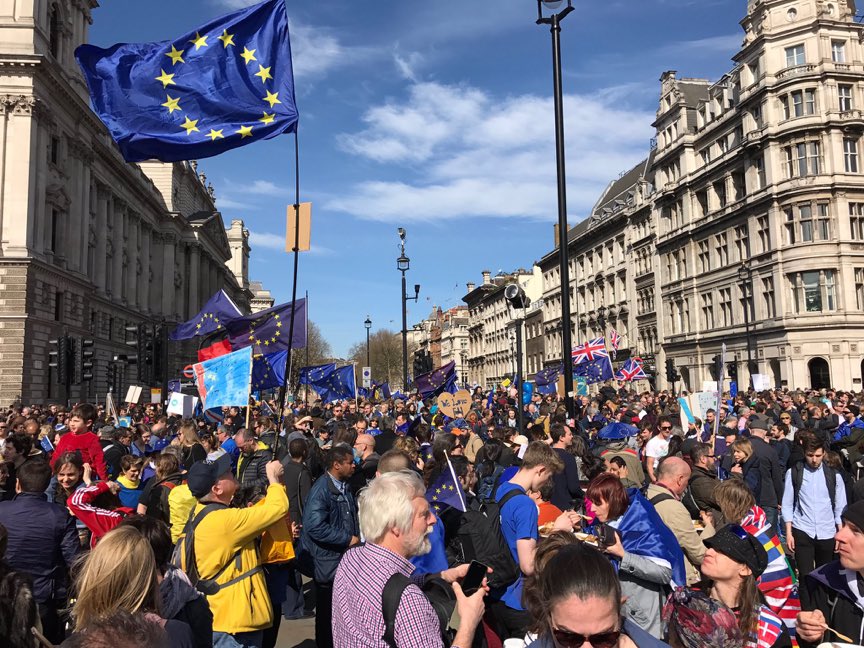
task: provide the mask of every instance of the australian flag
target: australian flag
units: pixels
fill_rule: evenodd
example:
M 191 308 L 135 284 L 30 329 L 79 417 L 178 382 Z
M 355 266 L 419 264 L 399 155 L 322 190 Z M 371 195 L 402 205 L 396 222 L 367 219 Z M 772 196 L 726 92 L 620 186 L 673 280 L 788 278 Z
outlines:
M 355 399 L 357 394 L 354 370 L 353 364 L 338 368 L 334 365 L 325 365 L 333 368 L 319 373 L 317 379 L 308 383 L 319 395 L 324 403 L 346 399 Z
M 535 384 L 538 393 L 545 394 L 554 394 L 557 390 L 557 382 L 562 369 L 559 364 L 558 366 L 549 367 L 540 371 L 535 374 Z
M 629 358 L 614 376 L 619 380 L 624 381 L 633 381 L 643 379 L 647 379 L 648 377 L 644 371 L 642 364 L 637 359 Z
M 128 162 L 156 159 L 168 162 L 210 157 L 247 144 L 296 130 L 299 117 L 295 100 L 292 60 L 285 0 L 269 0 L 215 19 L 187 33 L 166 41 L 115 45 L 107 49 L 85 44 L 76 49 L 75 55 L 86 80 L 94 110 L 106 126 Z
M 307 341 L 306 333 L 307 329 L 306 320 L 307 312 L 305 298 L 294 302 L 278 305 L 266 310 L 232 320 L 225 325 L 231 346 L 235 350 L 251 346 L 255 355 L 269 353 L 288 348 L 292 313 L 295 318 L 292 349 L 305 348 Z
M 449 506 L 463 512 L 466 512 L 465 497 L 464 491 L 462 488 L 448 459 L 447 465 L 437 479 L 431 484 L 426 493 L 426 498 L 432 507 L 436 514 L 440 514 L 444 508 Z
M 458 390 L 457 383 L 458 379 L 455 368 L 455 361 L 452 361 L 431 372 L 415 376 L 415 387 L 424 399 L 425 398 L 436 396 L 444 392 L 453 393 Z
M 220 289 L 206 303 L 199 313 L 187 322 L 179 324 L 169 336 L 169 340 L 176 341 L 191 339 L 196 336 L 204 336 L 215 332 L 224 326 L 226 322 L 242 316 L 242 313 L 226 293 Z
M 592 384 L 602 382 L 613 378 L 613 371 L 610 358 L 606 355 L 574 365 L 573 370 L 574 376 L 582 376 L 587 384 Z
M 255 391 L 280 387 L 285 384 L 285 373 L 287 358 L 287 350 L 253 357 L 252 382 L 252 390 Z

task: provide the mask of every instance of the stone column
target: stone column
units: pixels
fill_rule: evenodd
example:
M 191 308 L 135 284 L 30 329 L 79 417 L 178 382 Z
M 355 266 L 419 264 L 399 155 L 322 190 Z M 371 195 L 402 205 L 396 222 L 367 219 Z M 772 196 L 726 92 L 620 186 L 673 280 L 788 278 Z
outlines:
M 0 238 L 6 242 L 4 253 L 10 256 L 27 256 L 28 249 L 41 251 L 42 247 L 35 239 L 36 214 L 40 211 L 44 212 L 44 205 L 36 207 L 28 197 L 29 188 L 36 185 L 30 181 L 37 168 L 44 168 L 44 149 L 39 147 L 40 137 L 33 132 L 37 123 L 34 119 L 35 97 L 27 96 L 6 95 L 0 97 L 0 108 L 5 109 L 5 131 L 3 141 L 5 156 L 0 167 L 3 201 L 0 213 Z
M 196 244 L 190 245 L 190 269 L 188 279 L 189 283 L 188 300 L 188 309 L 189 313 L 193 314 L 198 311 L 202 305 L 199 295 L 201 274 L 200 269 L 201 261 L 200 254 L 201 250 Z
M 113 221 L 113 246 L 114 250 L 113 261 L 112 294 L 115 300 L 120 300 L 125 301 L 123 278 L 124 238 L 123 233 L 126 216 L 126 206 L 112 195 L 113 208 L 109 216 Z
M 162 248 L 163 254 L 161 270 L 162 276 L 162 313 L 167 318 L 171 318 L 176 313 L 175 304 L 175 294 L 176 290 L 174 282 L 175 254 L 175 239 L 170 233 L 162 236 L 163 243 Z
M 109 193 L 107 187 L 101 185 L 97 185 L 97 199 L 95 229 L 96 229 L 96 241 L 94 271 L 94 275 L 91 279 L 96 287 L 97 293 L 104 294 L 107 283 L 106 271 L 107 267 L 107 225 Z
M 138 273 L 140 260 L 139 233 L 140 222 L 138 214 L 130 210 L 127 215 L 128 222 L 127 227 L 128 236 L 127 241 L 127 275 L 125 288 L 127 295 L 127 302 L 129 306 L 134 307 L 139 304 L 139 275 Z
M 141 272 L 138 278 L 138 300 L 140 308 L 142 312 L 148 312 L 151 310 L 150 291 L 151 281 L 150 277 L 151 251 L 151 231 L 147 225 L 142 222 L 140 232 L 139 258 L 141 265 Z

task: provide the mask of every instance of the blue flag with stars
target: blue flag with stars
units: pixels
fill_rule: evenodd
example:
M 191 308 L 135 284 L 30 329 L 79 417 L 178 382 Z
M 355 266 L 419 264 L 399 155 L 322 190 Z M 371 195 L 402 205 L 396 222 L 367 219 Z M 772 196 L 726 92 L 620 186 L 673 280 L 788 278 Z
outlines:
M 285 381 L 285 371 L 287 359 L 287 350 L 266 354 L 253 357 L 252 382 L 252 390 L 257 391 L 279 387 L 283 385 Z
M 337 400 L 350 399 L 355 399 L 357 395 L 354 369 L 353 365 L 349 365 L 339 368 L 335 368 L 335 365 L 329 365 L 334 368 L 328 372 L 317 380 L 309 382 L 310 386 L 317 392 L 324 403 L 332 402 Z
M 188 321 L 180 324 L 169 334 L 169 339 L 173 341 L 187 340 L 197 336 L 203 336 L 208 335 L 220 329 L 229 320 L 242 316 L 242 313 L 226 293 L 220 289 L 206 303 L 199 313 Z
M 327 364 L 300 368 L 299 373 L 299 384 L 310 385 L 323 380 L 336 370 L 336 363 L 329 363 Z
M 415 376 L 415 387 L 422 397 L 426 398 L 439 395 L 445 391 L 449 393 L 455 393 L 458 389 L 457 383 L 458 379 L 455 368 L 455 361 L 452 361 L 431 372 Z
M 464 491 L 456 476 L 448 459 L 447 465 L 437 479 L 431 484 L 426 493 L 426 498 L 436 514 L 440 514 L 444 509 L 449 506 L 463 512 L 466 510 Z
M 557 381 L 562 369 L 562 365 L 558 365 L 539 370 L 535 375 L 535 382 L 537 391 L 542 394 L 554 394 L 557 390 Z
M 260 140 L 295 131 L 299 117 L 295 100 L 292 61 L 285 0 L 268 0 L 259 4 L 218 18 L 172 40 L 146 43 L 118 44 L 106 49 L 87 44 L 78 47 L 74 53 L 86 80 L 94 110 L 106 126 L 128 162 L 156 159 L 169 162 L 209 157 Z
M 306 299 L 299 299 L 296 303 L 292 302 L 275 306 L 269 309 L 234 319 L 225 324 L 231 346 L 235 350 L 249 346 L 253 347 L 253 354 L 265 354 L 289 348 L 290 318 L 295 317 L 292 349 L 305 348 L 307 342 L 306 309 Z
M 573 374 L 584 378 L 587 384 L 592 384 L 601 382 L 612 379 L 614 374 L 609 356 L 598 357 L 593 360 L 584 361 L 573 366 Z

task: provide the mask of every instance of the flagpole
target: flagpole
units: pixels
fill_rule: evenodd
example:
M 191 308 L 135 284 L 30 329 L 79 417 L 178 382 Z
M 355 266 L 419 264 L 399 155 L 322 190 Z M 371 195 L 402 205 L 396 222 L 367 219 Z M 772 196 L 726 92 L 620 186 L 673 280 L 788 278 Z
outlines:
M 305 360 L 305 366 L 309 367 L 309 340 L 308 331 L 309 313 L 308 290 L 305 291 L 306 309 L 306 337 Z M 308 395 L 309 387 L 307 384 L 304 389 L 304 410 L 308 410 Z
M 254 355 L 250 354 L 249 381 L 249 390 L 247 394 L 245 427 L 248 433 L 250 422 L 251 411 L 250 400 L 252 400 L 252 381 L 254 370 Z
M 293 256 L 292 304 L 289 328 L 289 336 L 286 361 L 286 367 L 291 367 L 294 329 L 295 325 L 299 261 L 300 206 L 299 139 L 299 126 L 295 131 L 295 199 L 294 208 L 295 214 Z M 290 371 L 286 371 L 284 382 L 280 388 L 279 399 L 279 421 L 273 453 L 275 458 L 277 454 L 279 439 L 279 432 L 283 426 L 285 409 L 287 397 L 287 389 L 290 378 Z
M 457 494 L 461 503 L 463 511 L 468 511 L 464 500 L 462 496 L 461 488 L 458 488 L 459 484 L 456 474 L 449 457 L 445 455 L 450 473 L 454 482 L 457 486 Z

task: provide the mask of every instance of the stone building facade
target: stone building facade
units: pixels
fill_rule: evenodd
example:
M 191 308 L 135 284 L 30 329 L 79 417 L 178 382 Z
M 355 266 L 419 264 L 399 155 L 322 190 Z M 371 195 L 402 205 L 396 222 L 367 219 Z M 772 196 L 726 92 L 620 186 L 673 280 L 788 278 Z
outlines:
M 468 309 L 464 306 L 457 306 L 442 313 L 440 332 L 440 353 L 442 366 L 454 360 L 460 384 L 470 384 L 471 379 L 468 367 Z
M 103 397 L 107 387 L 107 365 L 114 355 L 131 353 L 125 342 L 125 327 L 143 322 L 172 324 L 190 318 L 217 289 L 224 288 L 239 307 L 248 312 L 251 296 L 248 279 L 249 236 L 241 221 L 233 221 L 228 231 L 215 207 L 213 189 L 194 163 L 125 163 L 102 124 L 90 110 L 85 84 L 72 55 L 75 47 L 85 41 L 96 0 L 20 0 L 0 14 L 0 105 L 3 115 L 0 144 L 4 153 L 0 166 L 0 403 L 58 401 Z M 63 334 L 95 340 L 95 380 L 66 389 L 57 383 L 48 362 L 49 341 Z M 172 378 L 192 358 L 194 344 L 169 345 L 168 370 Z M 125 383 L 135 382 L 133 369 L 128 366 Z

